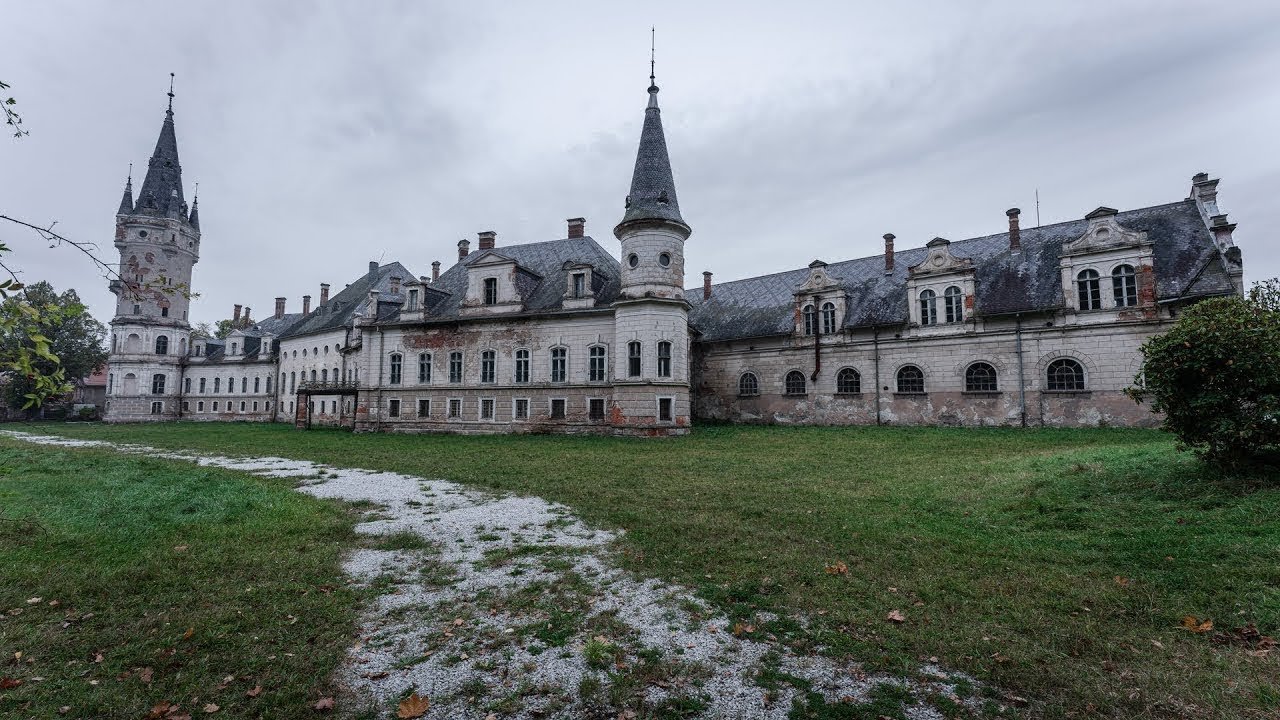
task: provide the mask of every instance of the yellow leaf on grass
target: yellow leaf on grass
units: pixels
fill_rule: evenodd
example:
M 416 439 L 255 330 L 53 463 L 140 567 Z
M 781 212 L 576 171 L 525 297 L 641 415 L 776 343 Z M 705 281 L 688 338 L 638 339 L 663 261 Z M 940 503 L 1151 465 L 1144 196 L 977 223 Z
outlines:
M 403 719 L 419 718 L 426 714 L 430 707 L 429 698 L 421 697 L 415 692 L 399 704 L 398 709 L 397 717 Z
M 1182 627 L 1187 630 L 1194 633 L 1204 633 L 1212 630 L 1214 626 L 1212 619 L 1206 619 L 1201 621 L 1194 616 L 1188 615 L 1183 618 L 1182 623 Z

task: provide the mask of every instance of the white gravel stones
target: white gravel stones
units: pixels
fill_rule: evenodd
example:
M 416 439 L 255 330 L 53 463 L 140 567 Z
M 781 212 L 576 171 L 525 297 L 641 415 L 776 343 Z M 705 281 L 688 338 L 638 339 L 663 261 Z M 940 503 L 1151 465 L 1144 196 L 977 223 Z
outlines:
M 940 694 L 978 711 L 979 700 L 955 697 L 957 682 L 976 688 L 974 679 L 929 664 L 913 679 L 866 674 L 855 664 L 839 663 L 821 654 L 796 656 L 786 644 L 735 636 L 728 621 L 683 588 L 633 576 L 615 565 L 609 548 L 617 534 L 588 528 L 565 508 L 534 497 L 496 497 L 446 481 L 277 458 L 233 458 L 7 431 L 7 435 L 29 442 L 75 448 L 98 447 L 301 481 L 299 490 L 317 497 L 372 504 L 377 509 L 356 530 L 371 536 L 370 547 L 350 551 L 343 566 L 355 583 L 386 590 L 363 611 L 358 640 L 338 674 L 359 701 L 385 709 L 410 688 L 431 699 L 430 719 L 476 718 L 615 717 L 628 707 L 644 718 L 665 709 L 673 717 L 783 719 L 805 695 L 784 682 L 770 692 L 756 683 L 767 669 L 803 680 L 827 702 L 866 702 L 874 688 L 885 683 L 909 689 L 917 702 L 903 709 L 914 720 L 943 717 L 924 698 Z M 777 619 L 762 612 L 754 621 L 761 624 Z

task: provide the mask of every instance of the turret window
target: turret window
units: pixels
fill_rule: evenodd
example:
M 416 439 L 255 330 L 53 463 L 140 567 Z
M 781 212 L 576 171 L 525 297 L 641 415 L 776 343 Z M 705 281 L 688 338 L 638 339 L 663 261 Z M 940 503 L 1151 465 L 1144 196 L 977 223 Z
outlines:
M 155 345 L 155 354 L 160 355 L 167 355 L 168 351 L 168 340 L 167 336 L 161 335 L 156 338 Z
M 668 341 L 660 341 L 657 345 L 657 376 L 668 378 L 672 376 L 671 359 L 672 344 Z
M 606 348 L 603 346 L 592 346 L 589 350 L 589 380 L 595 382 L 605 381 L 606 377 Z
M 658 258 L 659 264 L 663 267 L 668 267 L 671 262 L 671 258 L 669 254 L 664 252 L 660 254 Z
M 627 261 L 630 268 L 636 268 L 638 265 L 639 259 L 636 254 L 632 253 L 628 257 Z M 135 313 L 137 312 L 135 309 Z
M 628 377 L 641 377 L 641 372 L 642 344 L 638 341 L 632 341 L 628 343 Z
M 1136 273 L 1132 266 L 1127 264 L 1116 267 L 1112 272 L 1113 294 L 1116 307 L 1129 307 L 1137 305 Z
M 1087 269 L 1080 272 L 1077 276 L 1078 301 L 1080 310 L 1097 310 L 1101 308 L 1099 273 L 1092 269 Z
M 956 286 L 950 286 L 944 292 L 944 303 L 945 319 L 947 323 L 959 323 L 963 321 L 963 295 L 961 289 Z
M 919 294 L 920 314 L 920 325 L 933 325 L 937 323 L 937 316 L 936 293 L 930 289 L 925 289 Z

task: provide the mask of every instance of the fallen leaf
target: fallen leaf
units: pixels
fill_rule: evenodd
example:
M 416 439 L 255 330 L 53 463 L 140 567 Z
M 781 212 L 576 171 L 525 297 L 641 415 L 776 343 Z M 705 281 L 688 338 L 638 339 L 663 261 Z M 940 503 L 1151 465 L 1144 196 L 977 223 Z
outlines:
M 96 652 L 93 662 L 99 664 L 103 662 L 104 658 L 103 654 L 100 652 Z
M 1164 644 L 1157 640 L 1152 639 L 1154 640 L 1151 640 L 1152 645 L 1160 649 L 1164 649 Z
M 208 703 L 203 707 L 203 711 L 207 714 L 212 714 L 218 712 L 221 708 L 216 704 L 212 703 Z
M 154 672 L 153 668 L 149 667 L 143 667 L 139 673 L 139 677 L 143 683 L 150 683 L 152 680 Z
M 25 602 L 29 605 L 33 605 L 38 604 L 44 599 L 40 597 L 31 597 Z
M 1183 628 L 1197 634 L 1208 632 L 1213 629 L 1213 621 L 1207 618 L 1203 621 L 1198 620 L 1195 616 L 1188 615 L 1183 618 L 1182 623 Z
M 251 698 L 256 698 L 261 694 L 263 690 L 262 686 L 259 685 L 245 692 L 245 696 Z
M 836 575 L 844 575 L 848 573 L 848 565 L 842 561 L 839 561 L 833 564 L 826 565 L 824 569 L 827 574 Z
M 193 637 L 194 633 L 194 627 L 189 627 L 183 635 L 183 640 L 188 640 Z
M 184 544 L 185 545 L 179 545 L 173 547 L 174 552 L 181 553 L 187 551 L 189 548 L 189 546 Z
M 894 609 L 886 616 L 886 620 L 896 623 L 901 623 L 905 622 L 905 615 L 899 610 Z
M 430 707 L 429 698 L 421 697 L 414 691 L 409 697 L 399 703 L 397 717 L 402 719 L 419 718 L 426 714 Z
M 218 690 L 222 690 L 224 689 L 234 682 L 235 678 L 233 675 L 227 675 L 223 679 L 217 687 Z
M 18 679 L 14 679 L 5 677 L 0 677 L 0 690 L 13 688 L 21 685 L 23 681 Z
M 73 709 L 69 706 L 63 706 L 59 708 L 58 713 L 61 715 L 66 715 Z
M 334 708 L 334 699 L 331 697 L 323 697 L 313 707 L 314 710 L 321 711 L 326 711 Z
M 56 600 L 51 600 L 46 604 L 50 607 L 57 607 L 61 605 L 60 601 Z

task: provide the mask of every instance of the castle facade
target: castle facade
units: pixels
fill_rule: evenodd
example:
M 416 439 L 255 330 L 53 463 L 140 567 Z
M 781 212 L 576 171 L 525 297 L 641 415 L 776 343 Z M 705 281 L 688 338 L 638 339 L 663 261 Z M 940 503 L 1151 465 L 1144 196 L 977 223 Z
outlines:
M 679 208 L 658 102 L 658 87 L 651 81 L 631 185 L 614 235 L 620 246 L 620 260 L 585 233 L 585 219 L 568 219 L 564 238 L 501 248 L 493 231 L 459 242 L 456 264 L 418 277 L 401 263 L 373 263 L 337 294 L 322 283 L 315 308 L 305 295 L 300 312 L 288 313 L 284 297 L 264 320 L 237 304 L 226 339 L 193 337 L 188 317 L 191 280 L 201 241 L 197 202 L 184 202 L 171 100 L 137 200 L 129 180 L 117 213 L 115 243 L 121 257 L 108 372 L 106 419 L 112 422 L 183 420 L 285 422 L 399 432 L 580 432 L 641 435 L 683 435 L 697 418 L 759 423 L 1067 426 L 1155 424 L 1156 418 L 1124 395 L 1139 370 L 1141 342 L 1165 330 L 1185 307 L 1204 298 L 1243 293 L 1243 265 L 1226 216 L 1217 207 L 1217 180 L 1196 174 L 1187 199 L 1129 211 L 1100 207 L 1079 220 L 1022 229 L 1018 209 L 1008 210 L 1006 232 L 958 241 L 935 238 L 919 248 L 897 250 L 888 233 L 883 256 L 831 262 L 716 285 L 706 272 L 701 286 L 685 290 L 684 245 L 692 233 Z

